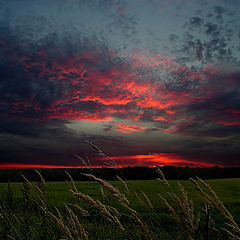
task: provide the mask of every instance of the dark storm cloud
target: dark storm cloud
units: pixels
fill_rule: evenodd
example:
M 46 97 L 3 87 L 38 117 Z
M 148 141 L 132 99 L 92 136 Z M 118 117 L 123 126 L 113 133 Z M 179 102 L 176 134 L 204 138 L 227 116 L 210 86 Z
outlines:
M 79 41 L 77 46 L 72 44 L 70 40 L 59 41 L 58 37 L 50 35 L 41 40 L 41 46 L 25 44 L 23 47 L 20 40 L 12 37 L 11 29 L 2 29 L 2 33 L 4 37 L 1 44 L 1 48 L 4 53 L 5 59 L 2 63 L 1 80 L 1 115 L 4 117 L 12 117 L 24 121 L 50 121 L 54 119 L 63 119 L 96 120 L 103 120 L 110 117 L 118 118 L 135 119 L 140 118 L 139 114 L 134 109 L 141 108 L 145 111 L 150 107 L 147 99 L 151 92 L 151 86 L 148 82 L 154 81 L 156 75 L 151 68 L 151 64 L 157 64 L 167 69 L 169 68 L 169 60 L 158 56 L 148 59 L 154 63 L 149 63 L 147 58 L 144 63 L 140 60 L 145 57 L 143 54 L 136 55 L 131 61 L 118 57 L 118 53 L 111 50 L 97 38 Z M 172 76 L 176 82 L 190 74 L 190 73 L 184 69 L 179 71 L 178 76 Z M 147 95 L 143 92 L 138 89 L 147 89 Z M 130 63 L 137 66 L 130 67 Z M 116 88 L 116 85 L 121 86 Z
M 54 128 L 55 129 L 48 128 L 48 126 L 46 126 L 46 123 L 25 122 L 14 119 L 8 119 L 1 119 L 0 122 L 0 133 L 3 134 L 10 134 L 22 136 L 27 137 L 35 138 L 40 137 L 40 135 L 44 132 L 48 133 L 49 135 L 54 134 L 55 136 L 56 132 L 56 129 L 58 129 L 56 122 L 53 124 Z
M 218 25 L 210 22 L 209 22 L 204 25 L 205 29 L 205 33 L 208 35 L 212 35 L 212 37 L 218 37 L 220 33 L 219 32 Z
M 176 123 L 175 127 L 175 131 L 180 134 L 195 136 L 218 137 L 234 136 L 239 134 L 240 114 L 240 94 L 238 90 L 240 87 L 239 81 L 240 77 L 239 71 L 235 73 L 219 73 L 211 76 L 205 84 L 199 84 L 197 91 L 193 94 L 198 94 L 199 99 L 198 102 L 194 102 L 195 100 L 184 105 L 175 106 L 175 119 L 183 119 L 181 123 Z
M 90 43 L 80 42 L 78 47 L 64 42 L 59 45 L 55 45 L 53 40 L 50 41 L 48 37 L 43 41 L 41 48 L 27 45 L 25 48 L 21 46 L 19 39 L 10 37 L 13 36 L 9 30 L 1 29 L 1 33 L 4 37 L 1 42 L 1 49 L 3 54 L 0 69 L 0 79 L 1 83 L 0 88 L 1 115 L 6 117 L 12 115 L 16 118 L 18 117 L 22 119 L 47 120 L 55 118 L 55 110 L 58 117 L 61 116 L 60 107 L 62 110 L 62 118 L 69 117 L 64 115 L 68 107 L 72 108 L 72 112 L 76 111 L 80 111 L 88 113 L 96 113 L 99 109 L 101 104 L 90 100 L 83 101 L 79 101 L 79 98 L 83 97 L 88 93 L 81 90 L 88 81 L 88 73 L 85 71 L 84 66 L 89 71 L 96 72 L 96 78 L 99 73 L 102 75 L 108 74 L 109 69 L 114 66 L 122 64 L 120 59 L 110 57 L 106 45 L 102 50 Z M 104 88 L 102 94 L 106 94 L 110 91 Z M 60 53 L 57 49 L 65 49 Z M 79 94 L 75 91 L 79 89 Z
M 203 121 L 197 120 L 193 120 L 191 121 L 186 121 L 182 123 L 177 124 L 176 127 L 176 132 L 179 134 L 192 136 L 201 137 L 219 138 L 223 138 L 231 136 L 239 135 L 240 131 L 240 127 L 238 126 L 226 126 L 212 122 L 201 120 Z
M 221 166 L 229 167 L 234 166 L 238 166 L 239 158 L 240 157 L 239 150 L 239 140 L 237 140 L 233 138 L 229 138 L 214 140 L 206 138 L 189 138 L 191 139 L 185 141 L 182 146 L 185 151 L 179 152 L 179 154 L 181 154 L 187 159 L 192 159 L 194 163 L 194 161 L 202 161 L 206 163 L 213 164 L 217 164 Z M 199 152 L 198 149 L 202 149 Z M 198 152 L 198 154 L 195 153 Z
M 202 18 L 198 17 L 191 17 L 189 21 L 190 22 L 190 26 L 193 28 L 203 26 L 201 25 L 205 22 L 204 21 Z
M 75 153 L 85 154 L 91 157 L 96 158 L 95 154 L 92 148 L 83 143 L 83 139 L 93 140 L 97 144 L 107 145 L 111 142 L 118 146 L 122 140 L 118 138 L 79 133 L 78 134 L 66 127 L 69 118 L 76 118 L 80 114 L 80 118 L 100 119 L 105 117 L 104 108 L 100 102 L 89 100 L 80 101 L 79 98 L 86 97 L 88 92 L 81 91 L 88 82 L 89 75 L 85 70 L 86 66 L 90 72 L 101 73 L 103 76 L 108 74 L 109 68 L 116 65 L 122 64 L 121 60 L 110 56 L 108 47 L 95 38 L 84 39 L 78 42 L 78 45 L 73 45 L 69 39 L 65 37 L 64 41 L 59 40 L 58 36 L 50 35 L 46 36 L 38 45 L 33 45 L 26 43 L 16 36 L 11 28 L 0 27 L 0 46 L 1 52 L 0 77 L 0 134 L 4 136 L 5 142 L 0 146 L 1 163 L 16 164 L 20 163 L 25 164 L 31 163 L 45 165 L 80 165 L 79 160 L 72 156 Z M 92 81 L 97 83 L 98 79 L 94 80 L 94 76 L 92 76 Z M 105 94 L 110 91 L 105 90 Z M 91 91 L 90 87 L 87 91 Z
M 97 152 L 85 141 L 87 140 L 95 144 L 104 151 L 107 150 L 105 146 L 114 145 L 111 151 L 115 151 L 115 148 L 123 148 L 126 144 L 124 140 L 120 137 L 105 136 L 94 134 L 88 134 L 80 132 L 78 133 L 66 127 L 66 125 L 61 121 L 54 121 L 50 123 L 42 123 L 36 122 L 34 123 L 14 121 L 3 121 L 2 119 L 0 132 L 3 137 L 0 141 L 0 160 L 1 164 L 26 164 L 62 166 L 81 166 L 82 164 L 80 160 L 73 155 L 76 154 L 85 158 L 86 156 L 90 158 L 93 164 L 100 165 L 104 165 L 102 159 L 97 157 Z M 110 151 L 106 151 L 107 154 L 114 154 Z
M 12 115 L 24 119 L 45 120 L 49 120 L 57 118 L 70 119 L 76 117 L 79 112 L 79 118 L 99 119 L 111 116 L 115 117 L 124 118 L 128 116 L 133 118 L 139 115 L 130 111 L 137 107 L 134 102 L 134 96 L 131 96 L 131 101 L 122 105 L 111 103 L 111 111 L 106 105 L 108 99 L 113 99 L 114 95 L 121 96 L 120 100 L 129 97 L 129 93 L 128 89 L 118 89 L 113 91 L 113 85 L 122 81 L 112 80 L 112 71 L 120 71 L 125 70 L 127 75 L 130 63 L 124 59 L 113 56 L 107 44 L 102 41 L 97 36 L 88 36 L 73 45 L 71 37 L 65 36 L 62 41 L 57 35 L 50 35 L 41 40 L 41 44 L 36 46 L 30 45 L 23 47 L 21 46 L 22 42 L 9 30 L 2 28 L 2 51 L 6 57 L 1 66 L 2 81 L 1 88 L 1 114 L 6 117 Z M 186 59 L 190 60 L 190 56 L 201 61 L 211 60 L 214 57 L 230 58 L 231 54 L 224 38 L 216 37 L 215 33 L 220 27 L 216 25 L 217 30 L 213 30 L 212 23 L 203 24 L 203 20 L 199 17 L 192 17 L 189 21 L 189 26 L 202 26 L 214 39 L 208 42 L 198 39 L 194 39 L 190 33 L 186 36 L 187 42 L 179 52 L 186 54 Z M 192 69 L 182 67 L 175 72 L 170 69 L 166 69 L 166 74 L 161 79 L 167 79 L 164 86 L 165 89 L 184 94 L 184 90 L 190 90 L 198 82 L 185 81 L 185 79 L 193 78 Z M 156 76 L 160 73 L 152 71 L 152 66 L 143 64 L 138 70 L 141 76 L 133 80 L 141 83 L 141 78 L 150 81 L 156 82 Z M 147 104 L 141 104 L 141 106 L 137 106 L 143 109 L 143 113 L 140 119 L 145 121 L 152 118 L 147 113 L 151 106 L 146 108 Z M 103 86 L 98 85 L 100 78 L 111 79 L 110 83 Z M 170 40 L 179 43 L 179 36 L 171 34 Z M 95 72 L 95 75 L 89 76 L 89 72 Z M 99 98 L 103 96 L 106 98 L 106 102 Z M 222 11 L 216 7 L 217 14 Z M 106 2 L 101 2 L 105 7 Z M 92 92 L 91 97 L 87 95 Z

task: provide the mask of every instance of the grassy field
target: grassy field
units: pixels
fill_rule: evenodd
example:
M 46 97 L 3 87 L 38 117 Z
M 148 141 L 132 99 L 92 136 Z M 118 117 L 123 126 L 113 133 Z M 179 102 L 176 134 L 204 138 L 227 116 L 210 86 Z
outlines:
M 64 224 L 69 227 L 72 234 L 72 239 L 85 239 L 83 235 L 79 234 L 73 235 L 78 226 L 74 227 L 69 219 L 77 216 L 81 225 L 87 233 L 88 239 L 104 240 L 111 239 L 206 239 L 206 224 L 209 224 L 209 235 L 208 239 L 231 239 L 226 231 L 221 229 L 226 227 L 229 231 L 233 230 L 224 224 L 228 221 L 216 207 L 211 206 L 209 212 L 210 220 L 206 221 L 207 217 L 205 207 L 205 201 L 201 198 L 201 194 L 190 181 L 168 181 L 170 187 L 157 180 L 126 181 L 129 191 L 121 181 L 110 181 L 109 183 L 123 193 L 129 201 L 129 207 L 124 206 L 123 202 L 106 188 L 102 187 L 98 182 L 88 181 L 75 183 L 78 191 L 99 201 L 106 206 L 111 206 L 117 209 L 116 217 L 117 216 L 124 230 L 115 222 L 104 215 L 99 209 L 69 192 L 72 186 L 69 182 L 47 182 L 45 186 L 43 182 L 35 183 L 11 183 L 10 186 L 6 183 L 0 183 L 1 203 L 1 232 L 0 239 L 71 239 L 71 235 L 66 234 L 66 229 L 56 220 L 61 218 Z M 228 179 L 210 180 L 206 181 L 216 193 L 230 212 L 239 226 L 240 219 L 240 178 L 238 179 Z M 184 194 L 177 183 L 182 185 L 194 204 L 193 219 L 197 223 L 198 211 L 202 215 L 198 226 L 190 236 L 187 235 L 185 230 L 174 218 L 174 214 L 166 203 L 172 206 L 176 214 L 180 216 L 184 215 L 184 209 L 179 208 L 178 203 L 172 196 L 179 197 L 180 201 L 184 202 Z M 88 211 L 89 215 L 85 216 L 74 205 L 76 205 Z M 107 208 L 112 215 L 115 210 Z M 56 208 L 61 212 L 62 217 L 57 212 Z M 167 194 L 169 191 L 176 195 Z M 137 212 L 137 216 L 135 216 L 133 210 Z M 137 220 L 139 218 L 143 225 Z M 71 205 L 64 206 L 66 203 Z M 145 225 L 147 229 L 143 230 Z M 186 224 L 186 228 L 190 227 Z

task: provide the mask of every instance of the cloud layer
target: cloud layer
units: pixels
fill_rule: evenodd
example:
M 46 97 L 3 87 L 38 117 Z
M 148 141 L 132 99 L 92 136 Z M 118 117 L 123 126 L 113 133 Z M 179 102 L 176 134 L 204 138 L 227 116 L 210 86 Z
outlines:
M 147 165 L 165 164 L 199 166 L 212 166 L 216 164 L 223 166 L 239 166 L 240 100 L 240 91 L 239 50 L 236 43 L 239 33 L 234 30 L 236 13 L 228 11 L 221 6 L 213 6 L 213 13 L 205 12 L 199 7 L 198 13 L 184 18 L 182 31 L 168 34 L 168 52 L 153 50 L 154 44 L 148 48 L 141 47 L 146 43 L 137 45 L 135 49 L 127 46 L 130 40 L 137 43 L 140 29 L 135 13 L 131 13 L 131 5 L 126 2 L 110 1 L 110 5 L 102 1 L 94 1 L 91 3 L 85 2 L 78 6 L 85 10 L 85 19 L 88 12 L 103 8 L 103 13 L 96 16 L 92 23 L 82 20 L 81 24 L 64 12 L 66 30 L 48 17 L 37 18 L 33 21 L 40 28 L 39 33 L 30 28 L 25 35 L 23 26 L 31 27 L 30 23 L 23 22 L 30 17 L 18 15 L 22 22 L 18 22 L 8 13 L 8 21 L 0 21 L 0 142 L 5 143 L 1 147 L 1 164 L 5 164 L 70 165 L 77 165 L 72 153 L 89 154 L 94 160 L 96 165 L 101 165 L 103 161 L 96 158 L 90 147 L 83 143 L 79 144 L 79 139 L 88 139 L 103 146 L 122 165 L 134 164 Z M 42 28 L 44 24 L 55 26 L 55 33 L 50 28 Z M 101 23 L 96 23 L 99 16 L 103 19 Z M 93 129 L 89 133 L 83 125 Z M 78 127 L 72 128 L 77 121 Z M 121 38 L 125 35 L 126 41 Z M 112 30 L 117 26 L 117 31 Z M 7 16 L 7 10 L 3 13 Z M 61 21 L 60 16 L 55 15 Z

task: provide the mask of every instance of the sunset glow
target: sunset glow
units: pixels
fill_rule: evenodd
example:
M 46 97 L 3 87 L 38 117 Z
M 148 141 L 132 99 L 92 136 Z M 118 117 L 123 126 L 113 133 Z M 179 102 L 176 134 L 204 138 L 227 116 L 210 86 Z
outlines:
M 120 166 L 145 165 L 149 166 L 164 165 L 199 167 L 216 166 L 240 166 L 239 138 L 240 130 L 240 61 L 239 36 L 239 3 L 230 0 L 208 1 L 154 1 L 150 0 L 134 1 L 94 1 L 45 1 L 41 5 L 36 1 L 22 1 L 10 0 L 2 3 L 0 11 L 0 148 L 0 168 L 32 167 L 48 167 L 52 168 L 78 166 L 74 154 L 90 157 L 97 168 L 106 164 L 97 159 L 94 151 L 85 140 L 93 143 L 109 155 L 114 157 Z

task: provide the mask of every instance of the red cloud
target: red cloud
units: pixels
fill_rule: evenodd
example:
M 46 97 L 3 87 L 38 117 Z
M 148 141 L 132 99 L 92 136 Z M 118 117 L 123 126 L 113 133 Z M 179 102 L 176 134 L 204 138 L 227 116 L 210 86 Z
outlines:
M 207 163 L 194 160 L 189 160 L 175 154 L 159 153 L 151 153 L 147 154 L 138 155 L 124 156 L 117 156 L 110 158 L 116 162 L 117 167 L 138 166 L 147 166 L 151 167 L 156 166 L 163 166 L 168 165 L 182 167 L 188 166 L 195 167 L 212 167 L 217 165 L 215 164 Z M 15 169 L 24 168 L 85 168 L 84 166 L 62 165 L 33 164 L 15 163 L 0 163 L 0 169 L 12 169 L 17 168 Z M 92 162 L 92 167 L 100 168 L 106 166 L 105 163 L 100 165 L 99 161 L 95 166 Z M 218 164 L 219 167 L 225 167 L 222 165 Z M 113 166 L 107 166 L 110 167 L 115 167 Z
M 154 122 L 161 121 L 165 124 L 164 130 L 172 132 L 177 121 L 185 121 L 186 117 L 179 113 L 179 109 L 192 103 L 206 103 L 214 94 L 216 80 L 209 84 L 205 82 L 219 72 L 215 69 L 208 66 L 199 71 L 191 69 L 176 62 L 173 57 L 159 54 L 152 54 L 146 51 L 135 51 L 124 61 L 114 62 L 118 55 L 110 51 L 103 54 L 111 61 L 106 62 L 98 51 L 78 54 L 70 57 L 62 56 L 57 59 L 49 55 L 47 51 L 42 50 L 36 53 L 31 53 L 27 56 L 22 56 L 23 79 L 27 79 L 28 93 L 20 96 L 15 94 L 22 91 L 14 89 L 13 93 L 6 93 L 6 97 L 2 99 L 0 105 L 8 107 L 8 111 L 1 113 L 2 116 L 27 120 L 48 121 L 55 119 L 65 119 L 91 121 L 106 121 L 124 119 L 136 121 L 142 120 Z M 225 115 L 221 118 L 213 114 L 209 115 L 209 120 L 226 125 L 239 125 L 240 119 L 237 110 L 230 112 L 231 120 L 225 120 Z M 115 124 L 115 130 L 127 133 L 144 131 L 148 128 L 135 125 Z M 196 88 L 187 87 L 183 84 L 194 86 L 196 83 Z M 189 119 L 192 113 L 188 111 Z
M 147 128 L 148 130 L 148 127 L 140 126 L 132 125 L 128 125 L 121 123 L 114 123 L 113 125 L 116 127 L 115 130 L 118 131 L 125 133 L 140 132 L 144 132 Z
M 213 119 L 215 118 L 209 119 L 212 120 L 218 123 L 222 124 L 226 126 L 240 126 L 240 111 L 235 109 L 228 109 L 224 111 L 223 110 L 222 119 L 220 116 L 217 120 L 217 118 Z
M 122 166 L 158 166 L 170 165 L 177 166 L 183 166 L 204 167 L 208 167 L 215 166 L 214 164 L 206 163 L 193 160 L 191 161 L 175 154 L 159 153 L 150 153 L 148 154 L 141 155 L 123 156 L 117 156 L 112 159 L 117 160 L 117 164 L 118 163 Z
M 155 120 L 153 121 L 167 121 L 165 117 L 161 116 L 157 117 L 152 118 Z

